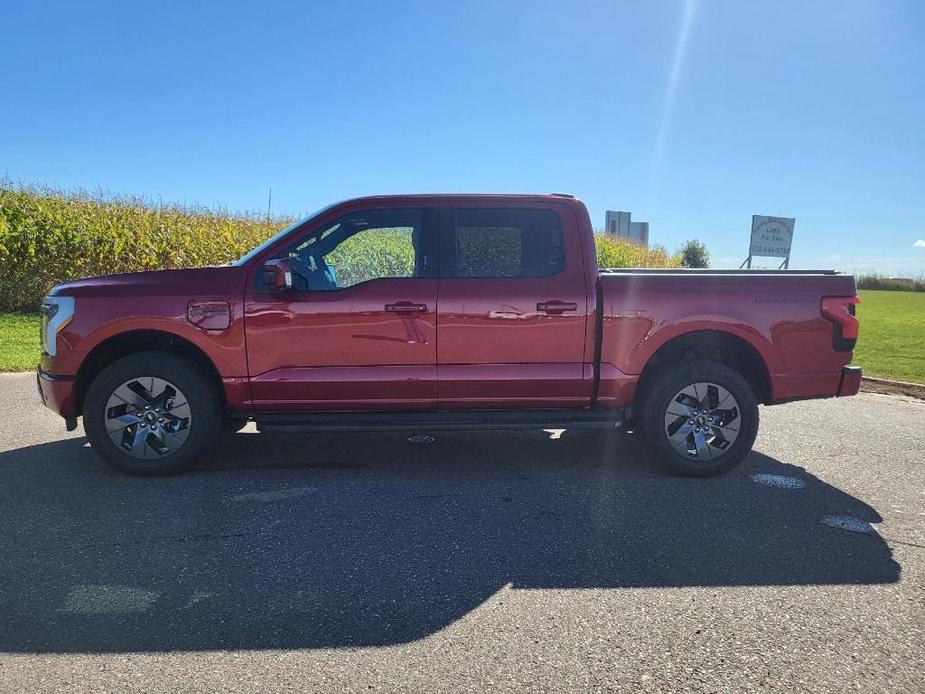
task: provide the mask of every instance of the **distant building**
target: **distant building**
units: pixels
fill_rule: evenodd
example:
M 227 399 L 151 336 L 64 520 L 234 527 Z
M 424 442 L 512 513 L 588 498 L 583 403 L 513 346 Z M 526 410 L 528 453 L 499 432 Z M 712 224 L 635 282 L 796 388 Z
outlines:
M 618 236 L 622 237 L 634 242 L 647 246 L 649 234 L 649 226 L 648 222 L 631 222 L 631 212 L 619 211 L 605 211 L 605 224 L 604 229 L 606 234 Z

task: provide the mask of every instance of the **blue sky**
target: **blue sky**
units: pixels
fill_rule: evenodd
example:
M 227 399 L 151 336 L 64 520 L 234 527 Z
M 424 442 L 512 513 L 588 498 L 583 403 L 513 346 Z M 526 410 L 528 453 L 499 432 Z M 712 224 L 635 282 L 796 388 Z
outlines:
M 0 172 L 15 180 L 245 210 L 265 209 L 271 186 L 275 213 L 299 214 L 346 197 L 385 192 L 572 192 L 587 201 L 595 226 L 602 226 L 604 209 L 631 209 L 634 219 L 649 221 L 652 240 L 673 249 L 692 236 L 707 242 L 716 266 L 735 266 L 746 256 L 752 213 L 797 217 L 792 266 L 925 275 L 925 4 L 919 1 L 757 2 L 732 1 L 558 2 L 97 2 L 7 2 L 0 7 Z

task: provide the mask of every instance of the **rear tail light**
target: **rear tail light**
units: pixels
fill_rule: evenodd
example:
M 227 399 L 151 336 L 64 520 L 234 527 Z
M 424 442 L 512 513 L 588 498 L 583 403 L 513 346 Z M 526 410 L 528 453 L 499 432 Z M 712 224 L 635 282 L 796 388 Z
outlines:
M 857 295 L 849 297 L 826 297 L 822 298 L 821 312 L 823 317 L 834 324 L 833 347 L 839 351 L 849 351 L 853 349 L 858 338 L 859 322 L 855 315 L 856 311 L 855 306 L 861 301 Z

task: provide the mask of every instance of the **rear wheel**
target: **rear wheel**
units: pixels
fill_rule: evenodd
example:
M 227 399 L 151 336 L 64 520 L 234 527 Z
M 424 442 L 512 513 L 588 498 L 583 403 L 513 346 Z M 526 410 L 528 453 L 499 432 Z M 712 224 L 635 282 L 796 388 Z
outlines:
M 691 476 L 711 476 L 727 471 L 742 461 L 749 453 L 756 437 L 759 419 L 757 400 L 751 387 L 738 372 L 721 363 L 708 360 L 690 360 L 667 368 L 643 395 L 640 410 L 642 422 L 641 432 L 659 459 L 676 473 Z
M 213 383 L 191 362 L 175 355 L 159 352 L 142 352 L 119 359 L 103 369 L 90 386 L 85 399 L 83 411 L 85 432 L 93 448 L 105 461 L 124 472 L 139 475 L 158 475 L 173 474 L 187 469 L 215 440 L 221 430 L 223 421 L 220 397 Z

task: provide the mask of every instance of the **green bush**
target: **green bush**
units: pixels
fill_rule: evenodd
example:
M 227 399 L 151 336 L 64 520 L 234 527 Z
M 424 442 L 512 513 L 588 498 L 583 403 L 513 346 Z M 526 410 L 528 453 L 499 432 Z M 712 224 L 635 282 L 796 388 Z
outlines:
M 681 264 L 687 268 L 709 268 L 710 262 L 710 256 L 705 244 L 695 238 L 684 243 L 679 251 L 681 258 Z
M 73 193 L 27 188 L 0 182 L 0 311 L 35 311 L 47 289 L 59 282 L 83 277 L 134 271 L 188 267 L 225 263 L 240 256 L 292 221 L 287 219 L 266 220 L 253 215 L 230 214 L 222 210 L 187 208 L 177 205 L 153 206 L 131 198 L 103 198 L 81 192 Z M 340 284 L 347 285 L 368 279 L 371 267 L 388 268 L 392 276 L 407 276 L 413 271 L 413 254 L 410 244 L 397 232 L 352 249 L 348 242 L 327 257 L 336 268 Z M 680 259 L 659 246 L 648 248 L 614 237 L 596 235 L 598 262 L 601 267 L 679 267 Z

